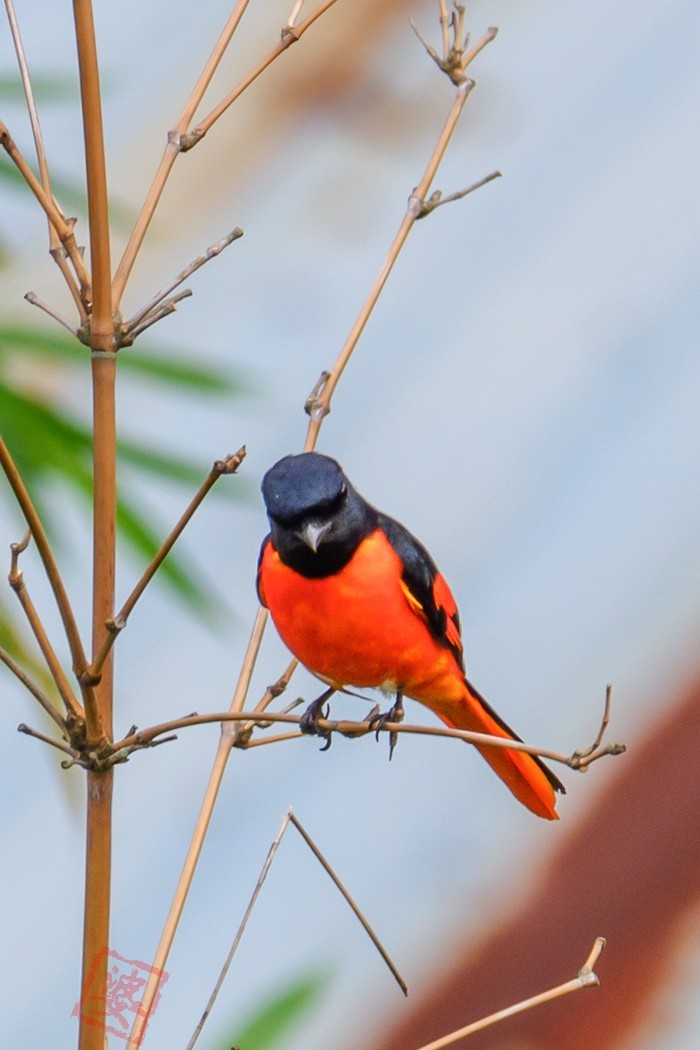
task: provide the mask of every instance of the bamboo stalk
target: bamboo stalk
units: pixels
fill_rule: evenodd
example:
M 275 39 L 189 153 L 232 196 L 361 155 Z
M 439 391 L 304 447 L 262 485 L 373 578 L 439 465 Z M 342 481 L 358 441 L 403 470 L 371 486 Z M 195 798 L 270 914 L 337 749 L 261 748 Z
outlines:
M 115 400 L 116 360 L 111 295 L 110 231 L 99 72 L 93 13 L 91 0 L 73 0 L 79 70 L 85 151 L 93 299 L 89 334 L 92 353 L 93 408 L 93 470 L 94 474 L 92 647 L 94 651 L 101 638 L 104 623 L 113 614 L 115 578 L 116 483 L 116 433 Z M 93 975 L 97 989 L 106 989 L 108 955 L 102 950 L 109 946 L 113 769 L 87 773 L 86 857 L 82 976 L 82 989 L 99 956 L 98 972 Z M 106 738 L 112 739 L 113 676 L 111 655 L 105 662 L 100 682 L 95 686 L 95 703 L 86 703 L 86 726 L 88 743 L 100 744 Z M 88 1023 L 81 1015 L 79 1041 L 79 1050 L 105 1050 L 104 1024 Z

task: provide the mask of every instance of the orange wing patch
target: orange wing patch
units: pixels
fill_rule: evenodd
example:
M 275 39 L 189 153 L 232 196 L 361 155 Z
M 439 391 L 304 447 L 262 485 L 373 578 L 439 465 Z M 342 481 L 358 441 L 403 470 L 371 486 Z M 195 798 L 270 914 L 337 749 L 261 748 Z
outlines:
M 401 589 L 408 602 L 409 606 L 416 615 L 425 622 L 428 622 L 428 618 L 426 614 L 423 606 L 414 593 L 413 593 L 405 582 L 401 579 L 400 583 Z

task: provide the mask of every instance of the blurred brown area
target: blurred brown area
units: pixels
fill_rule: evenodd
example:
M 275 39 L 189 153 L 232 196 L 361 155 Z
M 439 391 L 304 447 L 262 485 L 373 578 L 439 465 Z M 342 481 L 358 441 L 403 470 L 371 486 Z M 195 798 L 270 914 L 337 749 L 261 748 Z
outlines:
M 471 1036 L 467 1044 L 485 1050 L 589 1050 L 593 1047 L 614 1050 L 655 1019 L 678 952 L 678 935 L 700 898 L 700 680 L 675 706 L 660 697 L 660 707 L 670 712 L 630 754 L 615 760 L 616 768 L 601 795 L 551 858 L 532 897 L 520 908 L 504 914 L 475 947 L 471 946 L 407 1009 L 407 1013 L 377 1046 L 377 1050 L 412 1050 L 484 1016 L 574 977 L 599 934 L 609 943 L 596 968 L 601 981 L 601 988 L 576 992 Z
M 179 190 L 172 207 L 181 208 L 185 200 L 190 216 L 207 215 L 212 201 L 197 192 L 202 176 L 202 166 L 206 166 L 211 192 L 221 194 L 228 202 L 247 190 L 254 175 L 277 163 L 281 141 L 293 140 L 309 120 L 322 121 L 327 113 L 334 126 L 341 125 L 349 135 L 357 123 L 363 128 L 356 159 L 358 170 L 379 142 L 385 146 L 387 137 L 410 137 L 420 130 L 422 117 L 430 137 L 435 136 L 435 115 L 418 82 L 407 120 L 407 100 L 392 91 L 392 44 L 397 33 L 410 42 L 410 57 L 430 68 L 433 64 L 411 32 L 410 19 L 422 15 L 423 28 L 438 47 L 440 39 L 437 5 L 427 10 L 414 0 L 353 0 L 353 4 L 335 4 L 253 84 L 217 124 L 217 134 L 209 133 L 198 147 L 199 165 L 181 165 L 174 174 L 173 183 Z M 277 44 L 279 31 L 276 22 L 271 36 L 271 25 L 252 28 L 245 62 L 241 63 L 237 54 L 222 65 L 196 118 L 202 117 L 232 89 L 240 78 Z M 300 21 L 319 6 L 307 3 L 300 16 Z M 435 71 L 435 82 L 445 79 L 446 93 L 448 81 Z

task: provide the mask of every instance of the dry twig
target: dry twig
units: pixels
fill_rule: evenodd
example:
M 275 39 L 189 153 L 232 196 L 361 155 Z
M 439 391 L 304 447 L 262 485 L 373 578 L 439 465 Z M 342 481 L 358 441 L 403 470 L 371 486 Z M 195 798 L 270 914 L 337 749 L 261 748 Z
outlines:
M 179 520 L 159 549 L 117 614 L 109 618 L 105 623 L 105 631 L 92 665 L 86 669 L 83 677 L 89 684 L 95 684 L 99 681 L 106 660 L 119 633 L 123 630 L 134 607 L 181 534 L 208 493 L 221 476 L 233 474 L 237 471 L 247 453 L 244 445 L 236 453 L 227 455 L 224 459 L 215 461 L 211 470 Z
M 546 748 L 528 744 L 522 741 L 466 730 L 448 728 L 441 726 L 426 726 L 386 722 L 378 730 L 371 711 L 368 718 L 362 721 L 343 720 L 339 721 L 321 717 L 317 725 L 325 737 L 336 732 L 351 739 L 380 732 L 459 739 L 475 745 L 522 752 L 562 764 L 578 772 L 585 772 L 592 763 L 606 756 L 616 756 L 626 752 L 625 744 L 614 743 L 602 747 L 602 734 L 608 723 L 611 691 L 608 686 L 603 723 L 592 746 L 569 755 Z M 135 750 L 148 745 L 156 738 L 190 726 L 217 723 L 231 723 L 250 721 L 256 724 L 288 724 L 298 726 L 302 717 L 288 713 L 277 713 L 256 711 L 246 712 L 241 709 L 208 714 L 194 714 L 131 733 L 113 746 L 122 751 Z M 235 729 L 222 730 L 235 738 Z M 250 647 L 246 658 L 251 660 Z M 256 637 L 255 632 L 251 639 L 252 645 Z
M 404 994 L 408 994 L 407 985 L 391 958 L 369 923 L 322 852 L 298 819 L 290 807 L 269 850 L 250 900 L 203 1014 L 185 1050 L 192 1050 L 210 1014 L 228 971 L 258 897 L 284 835 L 290 823 L 296 828 L 303 840 L 337 887 L 375 946 Z
M 130 345 L 139 333 L 147 326 L 146 322 L 151 318 L 149 323 L 153 323 L 163 315 L 159 311 L 156 315 L 157 309 L 175 289 L 198 269 L 213 258 L 217 256 L 234 241 L 243 236 L 243 231 L 237 226 L 233 231 L 209 248 L 186 267 L 167 285 L 162 289 L 142 308 L 123 325 L 120 344 L 124 346 Z M 178 297 L 169 301 L 175 303 L 178 299 L 191 294 L 190 290 L 186 290 Z
M 503 1020 L 581 989 L 598 986 L 600 982 L 594 970 L 600 955 L 606 944 L 604 937 L 597 937 L 586 961 L 576 977 L 551 989 L 492 1014 L 419 1048 L 419 1050 L 442 1050 L 458 1042 Z
M 43 623 L 29 595 L 22 573 L 19 568 L 19 557 L 28 547 L 32 533 L 28 529 L 23 540 L 11 544 L 11 566 L 8 578 L 11 587 L 17 596 L 51 675 L 68 714 L 72 721 L 81 722 L 83 713 L 81 706 L 74 696 L 71 686 L 45 630 Z
M 48 165 L 32 83 L 21 35 L 12 0 L 4 0 L 11 34 L 15 48 L 19 70 L 26 101 L 36 151 L 41 183 L 48 199 L 53 199 Z M 61 242 L 55 227 L 49 219 L 48 225 L 49 233 L 50 253 L 61 271 L 83 322 L 88 318 L 79 287 L 69 266 L 67 253 Z M 50 309 L 42 305 L 37 298 L 29 300 L 45 310 L 75 333 L 74 329 Z
M 52 702 L 40 688 L 3 647 L 0 647 L 0 659 L 21 683 L 34 697 L 49 716 L 56 724 L 60 730 L 63 737 L 66 738 L 68 732 L 66 722 L 61 716 Z

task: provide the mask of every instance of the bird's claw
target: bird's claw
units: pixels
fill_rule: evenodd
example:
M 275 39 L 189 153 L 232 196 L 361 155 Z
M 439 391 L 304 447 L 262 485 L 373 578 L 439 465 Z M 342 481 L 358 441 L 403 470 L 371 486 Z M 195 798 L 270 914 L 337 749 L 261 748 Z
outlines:
M 397 693 L 394 705 L 386 712 L 380 712 L 378 707 L 371 712 L 368 718 L 369 729 L 375 731 L 375 737 L 378 741 L 380 733 L 388 723 L 401 723 L 404 717 L 403 698 L 401 693 Z M 389 760 L 391 760 L 398 738 L 398 733 L 392 730 L 389 734 Z
M 320 750 L 325 751 L 330 748 L 332 741 L 331 730 L 319 727 L 319 718 L 327 719 L 331 710 L 326 702 L 335 690 L 328 690 L 310 704 L 300 718 L 299 729 L 304 734 L 319 736 L 326 741 Z

